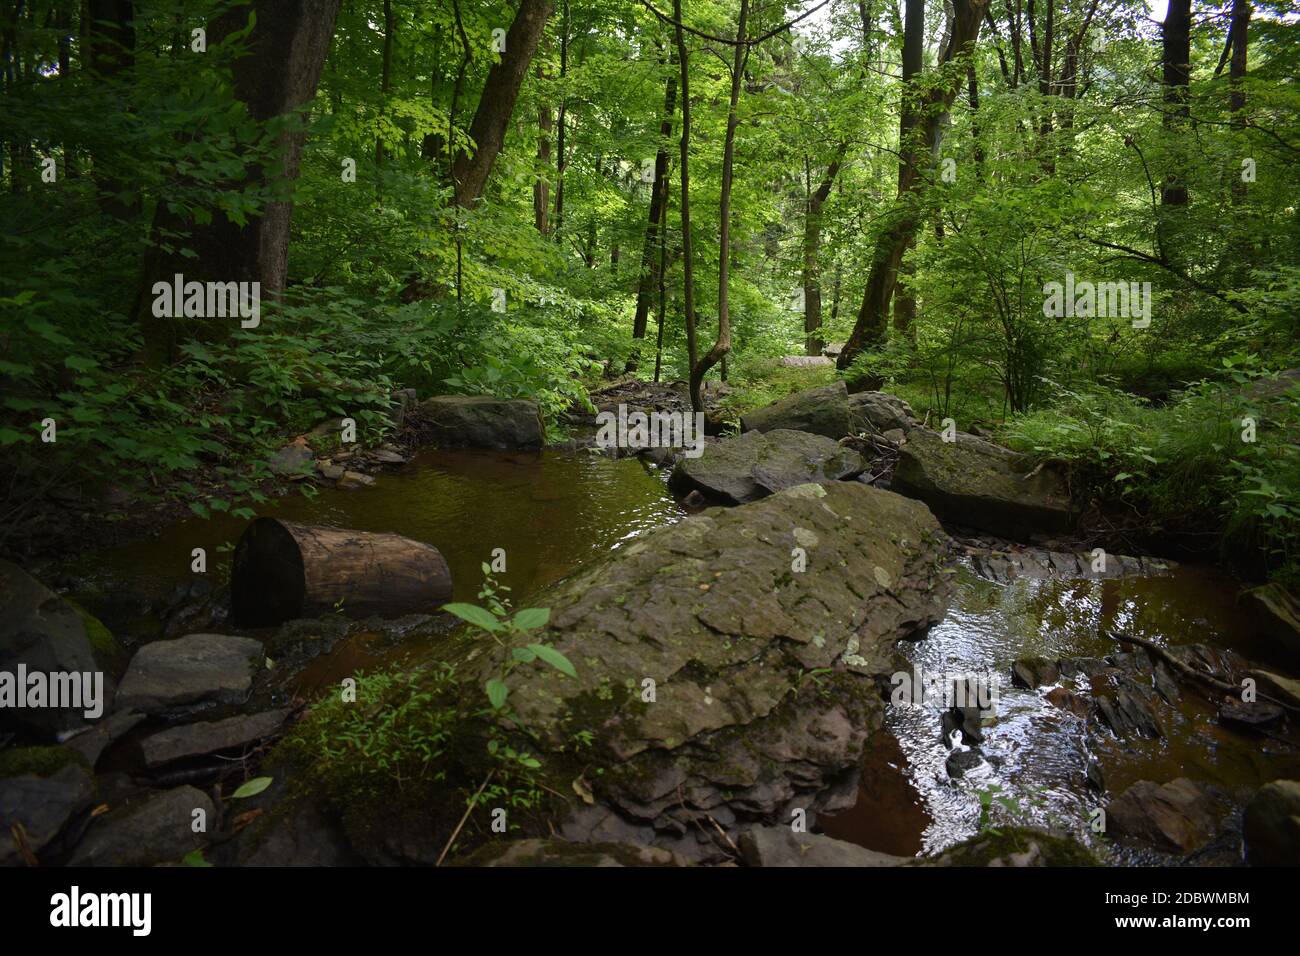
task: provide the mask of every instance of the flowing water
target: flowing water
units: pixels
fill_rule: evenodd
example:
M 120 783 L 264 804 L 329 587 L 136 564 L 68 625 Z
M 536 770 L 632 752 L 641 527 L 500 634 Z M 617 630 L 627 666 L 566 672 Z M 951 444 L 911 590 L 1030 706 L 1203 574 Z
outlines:
M 1090 756 L 1100 762 L 1112 794 L 1142 778 L 1162 783 L 1179 775 L 1232 787 L 1253 786 L 1298 771 L 1295 749 L 1223 729 L 1200 696 L 1184 693 L 1180 705 L 1162 712 L 1165 738 L 1121 742 L 1103 734 L 1086 735 L 1084 720 L 1045 701 L 1045 690 L 1012 689 L 1009 667 L 1020 656 L 1101 657 L 1121 649 L 1104 632 L 1117 629 L 1167 646 L 1200 642 L 1233 649 L 1262 664 L 1270 661 L 1233 603 L 1234 583 L 1210 570 L 1183 567 L 1167 577 L 1096 581 L 1017 581 L 1004 587 L 981 579 L 962 567 L 949 614 L 923 640 L 904 646 L 911 663 L 929 672 L 981 673 L 1000 677 L 995 723 L 986 728 L 986 764 L 956 782 L 948 778 L 938 705 L 886 707 L 886 732 L 870 743 L 856 807 L 820 821 L 826 833 L 878 850 L 905 855 L 937 852 L 976 833 L 981 825 L 981 791 L 1011 798 L 1007 813 L 1022 822 L 1065 824 L 1087 840 L 1086 819 L 1100 798 L 1086 784 L 1085 771 Z M 661 477 L 647 472 L 639 462 L 583 454 L 426 451 L 370 488 L 353 491 L 323 490 L 313 500 L 293 495 L 263 512 L 292 520 L 404 535 L 439 547 L 453 572 L 456 600 L 476 601 L 482 565 L 498 547 L 507 554 L 506 582 L 516 606 L 524 606 L 549 585 L 648 531 L 684 517 Z M 87 559 L 72 570 L 93 588 L 164 589 L 189 579 L 192 548 L 227 557 L 246 522 L 218 516 L 181 522 L 157 537 Z M 418 657 L 420 648 L 395 649 L 376 635 L 363 634 L 349 640 L 296 676 L 293 692 L 305 693 L 347 674 Z

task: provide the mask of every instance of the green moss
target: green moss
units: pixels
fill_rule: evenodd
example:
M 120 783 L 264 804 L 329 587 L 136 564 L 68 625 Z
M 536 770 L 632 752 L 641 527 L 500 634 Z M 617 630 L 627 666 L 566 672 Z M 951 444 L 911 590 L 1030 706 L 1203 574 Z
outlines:
M 86 761 L 80 753 L 69 748 L 58 746 L 36 746 L 15 748 L 0 752 L 0 779 L 30 774 L 45 777 L 50 776 L 69 764 L 76 764 L 86 767 Z
M 114 669 L 125 662 L 126 655 L 124 650 L 106 626 L 96 617 L 75 601 L 69 598 L 64 598 L 67 604 L 75 611 L 82 621 L 89 642 L 98 663 L 108 669 Z
M 1025 827 L 1005 827 L 995 833 L 986 832 L 953 847 L 943 853 L 937 862 L 941 865 L 952 866 L 986 867 L 998 860 L 1007 861 L 1010 856 L 1024 854 L 1031 849 L 1031 844 L 1037 844 L 1040 861 L 1034 865 L 1072 867 L 1093 867 L 1102 865 L 1088 849 L 1071 839 L 1053 835 L 1037 829 Z

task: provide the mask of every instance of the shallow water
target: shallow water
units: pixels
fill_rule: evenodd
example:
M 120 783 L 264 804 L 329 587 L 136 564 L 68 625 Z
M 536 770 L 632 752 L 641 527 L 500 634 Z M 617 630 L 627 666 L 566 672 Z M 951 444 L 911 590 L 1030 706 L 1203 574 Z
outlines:
M 1232 649 L 1262 664 L 1271 661 L 1234 602 L 1235 583 L 1211 570 L 1183 567 L 1168 577 L 1094 581 L 1017 581 L 1003 587 L 962 568 L 948 615 L 924 639 L 903 648 L 908 660 L 925 671 L 998 675 L 999 697 L 983 751 L 991 762 L 955 782 L 946 773 L 939 706 L 886 707 L 886 728 L 868 747 L 857 806 L 819 822 L 826 833 L 881 851 L 905 855 L 937 852 L 976 833 L 981 825 L 980 791 L 995 787 L 1014 804 L 1000 819 L 1068 827 L 1088 841 L 1087 813 L 1101 801 L 1084 780 L 1090 746 L 1083 721 L 1045 701 L 1046 688 L 1030 691 L 1010 687 L 1010 666 L 1019 656 L 1100 657 L 1123 649 L 1104 634 L 1111 628 L 1168 645 L 1203 642 Z M 517 607 L 594 559 L 686 514 L 660 477 L 633 460 L 587 455 L 436 450 L 422 453 L 401 469 L 383 474 L 375 486 L 355 491 L 322 490 L 313 500 L 294 494 L 261 512 L 299 521 L 403 535 L 438 546 L 452 570 L 456 600 L 476 602 L 483 564 L 499 546 L 507 552 L 507 571 L 500 576 Z M 1179 707 L 1160 709 L 1166 738 L 1121 742 L 1101 734 L 1096 753 L 1112 795 L 1140 778 L 1164 782 L 1180 775 L 1233 787 L 1254 787 L 1279 776 L 1300 776 L 1295 750 L 1219 727 L 1209 704 L 1186 692 Z M 125 586 L 161 594 L 190 578 L 190 549 L 204 546 L 219 577 L 246 522 L 222 515 L 178 523 L 158 537 L 83 560 L 70 569 L 93 587 Z M 345 675 L 420 658 L 422 649 L 361 633 L 311 663 L 282 690 L 305 696 Z
M 922 640 L 904 647 L 907 660 L 927 673 L 976 674 L 998 679 L 994 724 L 984 727 L 986 764 L 958 780 L 951 780 L 944 766 L 950 750 L 941 739 L 941 705 L 887 706 L 885 723 L 894 741 L 870 752 L 856 807 L 821 821 L 824 832 L 880 851 L 906 855 L 940 851 L 977 833 L 981 823 L 981 791 L 1010 799 L 1013 807 L 994 806 L 994 821 L 1061 826 L 1094 845 L 1088 814 L 1105 801 L 1088 788 L 1085 773 L 1090 755 L 1101 764 L 1110 796 L 1145 778 L 1160 784 L 1181 776 L 1235 790 L 1294 775 L 1300 767 L 1295 747 L 1220 726 L 1208 701 L 1184 687 L 1178 707 L 1156 706 L 1165 734 L 1164 738 L 1118 740 L 1105 731 L 1086 736 L 1084 720 L 1046 701 L 1047 687 L 1029 691 L 1010 686 L 1010 667 L 1018 657 L 1100 657 L 1129 649 L 1106 636 L 1106 630 L 1117 630 L 1167 646 L 1196 643 L 1232 649 L 1259 663 L 1269 662 L 1269 648 L 1259 645 L 1249 618 L 1234 606 L 1235 583 L 1208 568 L 1180 567 L 1171 576 L 1100 581 L 1017 581 L 1005 586 L 985 581 L 963 567 L 948 615 Z M 1066 688 L 1087 691 L 1087 678 L 1061 679 Z M 902 789 L 880 781 L 899 774 L 899 766 L 907 784 Z

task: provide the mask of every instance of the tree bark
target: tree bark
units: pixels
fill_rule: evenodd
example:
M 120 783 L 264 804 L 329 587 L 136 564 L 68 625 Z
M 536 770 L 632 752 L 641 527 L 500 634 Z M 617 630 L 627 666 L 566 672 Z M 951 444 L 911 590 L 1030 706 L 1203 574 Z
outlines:
M 551 108 L 544 103 L 539 106 L 538 115 L 538 150 L 537 154 L 538 170 L 534 185 L 534 226 L 543 237 L 549 235 L 550 190 L 551 136 L 553 122 Z M 537 76 L 539 80 L 543 78 L 543 69 L 539 66 L 537 70 Z
M 675 35 L 680 71 L 680 88 L 682 103 L 682 130 L 680 140 L 681 220 L 683 267 L 683 307 L 687 341 L 688 367 L 692 376 L 697 363 L 698 346 L 697 337 L 697 317 L 695 305 L 693 245 L 690 220 L 690 168 L 689 157 L 691 126 L 689 73 L 689 60 L 682 24 L 682 0 L 673 0 Z M 704 410 L 693 387 L 690 392 L 694 410 Z
M 820 334 L 822 323 L 822 304 L 820 274 L 820 256 L 823 210 L 847 152 L 847 144 L 841 146 L 839 153 L 832 162 L 817 189 L 811 192 L 808 197 L 804 224 L 802 284 L 803 288 L 805 353 L 810 356 L 820 356 L 825 346 Z
M 838 368 L 846 369 L 863 350 L 884 344 L 890 303 L 902 258 L 919 225 L 919 210 L 911 193 L 920 191 L 922 185 L 916 165 L 916 157 L 928 155 L 935 144 L 942 121 L 953 101 L 965 71 L 960 75 L 950 76 L 942 83 L 928 84 L 928 92 L 921 98 L 913 121 L 920 134 L 912 136 L 913 142 L 901 149 L 900 176 L 898 198 L 887 215 L 886 225 L 876 242 L 862 305 L 854 328 L 837 361 Z M 987 0 L 956 0 L 952 32 L 948 42 L 940 52 L 938 67 L 943 71 L 955 57 L 968 53 L 977 40 Z M 911 20 L 920 20 L 922 0 L 909 0 L 907 31 L 911 29 Z M 906 35 L 903 56 L 908 56 Z
M 277 158 L 272 166 L 255 169 L 252 183 L 268 183 L 279 194 L 242 226 L 218 214 L 206 225 L 183 221 L 160 204 L 153 226 L 154 245 L 146 258 L 144 278 L 136 310 L 145 334 L 148 357 L 154 362 L 172 361 L 181 338 L 182 323 L 194 323 L 193 319 L 162 319 L 152 316 L 150 291 L 155 281 L 183 273 L 187 281 L 259 282 L 262 299 L 277 297 L 285 289 L 292 208 L 291 187 L 298 174 L 305 130 L 281 132 L 275 144 Z M 233 76 L 235 95 L 245 104 L 252 119 L 262 123 L 301 111 L 313 101 L 342 0 L 253 0 L 257 23 L 248 40 L 248 52 L 234 63 Z M 237 6 L 214 21 L 208 28 L 208 43 L 217 43 L 246 25 L 250 9 Z M 161 237 L 179 233 L 187 237 L 172 243 L 195 251 L 192 259 L 162 249 Z M 224 335 L 231 325 L 222 319 L 223 326 L 199 327 L 206 334 Z M 251 183 L 238 183 L 233 188 L 243 188 Z
M 554 0 L 521 0 L 520 7 L 507 33 L 501 59 L 490 68 L 469 132 L 476 147 L 473 153 L 458 151 L 453 167 L 454 194 L 456 205 L 469 208 L 480 198 L 496 158 L 501 149 L 520 89 L 554 7 Z
M 641 262 L 636 306 L 632 334 L 634 340 L 642 340 L 646 335 L 649 311 L 658 282 L 658 261 L 656 256 L 659 230 L 668 197 L 668 163 L 667 140 L 671 136 L 676 97 L 677 79 L 674 74 L 666 81 L 664 111 L 660 126 L 661 143 L 656 154 L 654 180 Z M 628 372 L 635 371 L 639 364 L 639 350 L 634 346 L 634 350 L 629 357 L 626 368 Z
M 690 391 L 693 407 L 698 412 L 704 409 L 701 392 L 703 380 L 708 371 L 726 356 L 731 347 L 731 334 L 729 308 L 729 282 L 731 258 L 731 197 L 734 173 L 735 134 L 738 123 L 737 110 L 745 65 L 748 58 L 748 46 L 745 41 L 750 0 L 740 0 L 740 5 L 731 76 L 728 117 L 725 135 L 720 190 L 718 333 L 714 344 L 693 368 L 690 378 Z
M 452 575 L 441 553 L 431 545 L 387 533 L 373 533 L 307 525 L 265 517 L 253 521 L 241 537 L 234 556 L 231 580 L 232 615 L 242 626 L 265 627 L 304 617 L 312 618 L 336 612 L 358 619 L 373 616 L 394 617 L 406 614 L 431 613 L 452 598 Z
M 1189 115 L 1188 96 L 1190 77 L 1190 46 L 1191 0 L 1169 0 L 1166 17 L 1162 29 L 1163 98 L 1165 111 L 1163 121 L 1165 128 L 1173 133 L 1181 127 Z M 1188 192 L 1178 169 L 1167 172 L 1161 192 L 1161 205 L 1166 206 L 1186 206 L 1189 200 Z

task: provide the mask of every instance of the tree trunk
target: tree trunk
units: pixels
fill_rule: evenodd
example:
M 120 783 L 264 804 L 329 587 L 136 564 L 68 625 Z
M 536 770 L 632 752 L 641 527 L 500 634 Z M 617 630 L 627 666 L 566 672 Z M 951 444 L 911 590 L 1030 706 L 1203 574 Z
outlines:
M 731 76 L 728 118 L 725 134 L 720 189 L 718 331 L 715 343 L 693 368 L 690 378 L 690 393 L 695 411 L 703 411 L 701 388 L 705 376 L 709 370 L 726 356 L 731 347 L 731 335 L 729 309 L 729 281 L 731 257 L 731 198 L 734 170 L 735 135 L 738 122 L 737 110 L 745 65 L 748 58 L 748 47 L 745 41 L 750 0 L 740 0 L 740 5 Z
M 538 119 L 538 150 L 537 154 L 538 170 L 534 185 L 534 222 L 536 230 L 543 236 L 549 236 L 550 182 L 552 114 L 550 107 L 544 103 L 539 106 Z M 537 75 L 539 79 L 543 79 L 543 71 L 539 65 Z
M 840 152 L 832 162 L 817 189 L 811 192 L 807 201 L 803 242 L 803 274 L 802 278 L 804 309 L 805 354 L 811 356 L 819 356 L 826 345 L 819 334 L 822 324 L 822 305 L 820 275 L 820 255 L 822 224 L 822 213 L 847 151 L 846 146 L 841 146 Z
M 666 142 L 672 131 L 672 120 L 675 109 L 677 80 L 674 74 L 666 82 L 664 114 L 660 127 L 661 144 L 656 153 L 654 180 L 641 263 L 636 306 L 632 334 L 633 340 L 643 340 L 646 334 L 649 310 L 658 282 L 658 264 L 656 256 L 659 230 L 668 197 L 668 155 Z M 626 368 L 628 372 L 636 371 L 639 363 L 639 349 L 635 348 L 629 357 Z
M 687 339 L 688 365 L 692 378 L 697 362 L 698 347 L 697 336 L 697 317 L 695 305 L 693 245 L 690 220 L 690 206 L 689 153 L 691 126 L 689 72 L 689 61 L 682 24 L 682 0 L 673 0 L 675 34 L 680 70 L 680 88 L 682 103 L 682 130 L 680 139 L 681 221 L 682 234 L 684 319 Z M 696 390 L 692 387 L 690 391 L 693 407 L 697 411 L 704 411 Z
M 1190 79 L 1190 50 L 1191 0 L 1169 0 L 1166 17 L 1162 29 L 1162 50 L 1164 118 L 1163 125 L 1172 133 L 1181 127 L 1189 115 L 1187 99 Z M 1188 202 L 1188 193 L 1179 171 L 1175 169 L 1167 173 L 1161 192 L 1161 205 L 1166 206 L 1185 206 Z
M 231 583 L 232 616 L 241 626 L 265 627 L 300 618 L 312 618 L 338 611 L 357 620 L 371 616 L 396 617 L 408 614 L 432 613 L 452 598 L 452 578 L 446 562 L 436 547 L 399 536 L 306 525 L 264 517 L 253 521 L 241 537 L 234 556 Z
M 505 134 L 522 84 L 554 7 L 554 0 L 521 0 L 520 7 L 507 33 L 501 59 L 490 68 L 469 132 L 476 147 L 474 153 L 458 152 L 453 167 L 454 194 L 456 205 L 469 208 L 480 198 L 495 160 L 503 145 Z
M 276 165 L 254 170 L 254 182 L 265 182 L 284 194 L 240 225 L 218 214 L 206 226 L 180 220 L 160 204 L 153 226 L 155 243 L 146 258 L 145 275 L 137 305 L 150 359 L 158 363 L 172 360 L 183 334 L 182 326 L 195 320 L 155 318 L 151 311 L 153 282 L 182 272 L 188 281 L 259 282 L 262 300 L 282 294 L 286 284 L 292 201 L 287 195 L 298 172 L 305 131 L 284 131 L 278 136 Z M 312 102 L 329 47 L 341 0 L 254 0 L 252 8 L 257 17 L 246 55 L 236 60 L 233 69 L 234 90 L 254 120 L 263 123 L 300 111 Z M 236 7 L 216 19 L 208 28 L 208 43 L 215 44 L 246 25 L 250 12 L 247 7 Z M 187 258 L 163 250 L 158 242 L 162 235 L 189 234 L 173 244 L 194 250 L 195 257 Z M 221 335 L 231 326 L 223 318 L 221 326 L 199 327 L 203 333 Z
M 950 78 L 946 82 L 931 84 L 917 107 L 908 111 L 918 135 L 910 137 L 914 142 L 901 149 L 899 197 L 887 215 L 885 227 L 877 239 L 861 308 L 855 326 L 838 359 L 837 366 L 844 370 L 865 349 L 884 343 L 890 303 L 902 258 L 919 225 L 917 207 L 908 194 L 921 188 L 915 158 L 929 154 L 935 144 L 940 126 L 955 97 L 961 77 Z M 938 65 L 941 69 L 956 57 L 968 53 L 977 39 L 987 0 L 956 0 L 952 32 L 948 42 L 940 52 Z M 908 59 L 909 53 L 906 34 L 912 30 L 913 19 L 920 23 L 924 0 L 908 0 L 908 22 L 905 30 L 904 59 Z M 912 63 L 919 69 L 919 58 L 913 53 Z
M 1248 29 L 1252 12 L 1250 0 L 1234 0 L 1231 14 L 1230 39 L 1231 47 L 1229 108 L 1232 114 L 1232 129 L 1243 132 L 1246 125 L 1245 107 L 1246 97 L 1242 82 L 1247 70 Z M 1246 200 L 1247 185 L 1237 169 L 1232 178 L 1232 202 L 1236 206 Z

